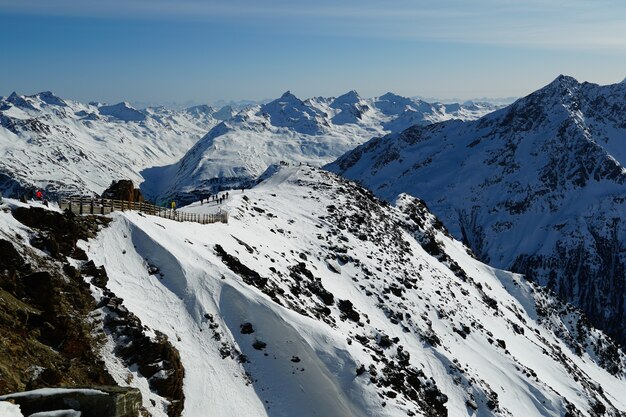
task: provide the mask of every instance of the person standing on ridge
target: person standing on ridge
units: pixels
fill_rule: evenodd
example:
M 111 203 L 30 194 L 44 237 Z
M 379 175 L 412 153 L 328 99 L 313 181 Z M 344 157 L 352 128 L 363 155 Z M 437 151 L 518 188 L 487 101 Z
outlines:
M 38 190 L 36 193 L 36 199 L 40 201 L 43 201 L 43 194 L 41 190 Z
M 171 203 L 171 207 L 173 211 L 176 211 L 176 205 L 175 201 L 172 201 Z

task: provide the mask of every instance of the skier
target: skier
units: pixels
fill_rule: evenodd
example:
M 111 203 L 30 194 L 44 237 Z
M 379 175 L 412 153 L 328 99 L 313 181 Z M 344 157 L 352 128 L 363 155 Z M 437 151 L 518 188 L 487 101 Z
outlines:
M 176 205 L 175 201 L 172 201 L 171 203 L 171 207 L 173 211 L 176 211 Z
M 43 194 L 41 190 L 38 190 L 36 193 L 36 199 L 40 201 L 43 201 Z

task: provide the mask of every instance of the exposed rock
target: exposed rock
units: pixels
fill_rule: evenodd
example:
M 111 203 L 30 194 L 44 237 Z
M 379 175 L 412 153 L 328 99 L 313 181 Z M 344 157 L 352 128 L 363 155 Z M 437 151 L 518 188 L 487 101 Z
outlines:
M 140 189 L 134 187 L 132 180 L 119 180 L 117 181 L 113 181 L 109 187 L 102 193 L 102 197 L 105 198 L 124 201 L 137 202 L 143 202 L 144 198 L 142 193 Z
M 31 228 L 34 240 L 42 236 L 43 246 L 52 256 L 38 254 L 23 241 L 17 238 L 12 242 L 0 240 L 2 251 L 0 258 L 0 359 L 0 394 L 15 391 L 60 385 L 92 385 L 115 384 L 99 356 L 101 342 L 94 334 L 95 323 L 88 317 L 95 307 L 95 301 L 80 272 L 68 264 L 65 257 L 76 254 L 76 241 L 88 231 L 100 227 L 96 224 L 88 226 L 89 219 L 37 209 L 17 208 L 12 213 L 15 218 Z

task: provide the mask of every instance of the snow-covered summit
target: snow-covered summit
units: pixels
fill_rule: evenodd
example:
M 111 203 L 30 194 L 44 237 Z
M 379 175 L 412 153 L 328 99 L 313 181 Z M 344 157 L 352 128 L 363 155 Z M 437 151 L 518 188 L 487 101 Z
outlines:
M 50 91 L 47 91 L 36 94 L 34 97 L 36 97 L 43 102 L 49 105 L 51 105 L 63 107 L 67 107 L 67 103 L 62 99 L 51 92 Z
M 372 112 L 369 104 L 366 100 L 362 99 L 356 91 L 353 90 L 343 95 L 338 97 L 331 102 L 329 106 L 339 112 L 332 117 L 332 123 L 339 125 L 351 123 L 356 124 L 363 121 Z
M 452 121 L 429 126 L 415 126 L 399 134 L 376 138 L 343 156 L 329 167 L 334 171 L 359 181 L 390 202 L 400 193 L 409 193 L 424 199 L 457 238 L 465 240 L 482 260 L 498 267 L 522 273 L 549 287 L 587 312 L 595 324 L 622 342 L 626 340 L 626 316 L 623 307 L 626 294 L 623 283 L 626 266 L 626 223 L 623 215 L 626 211 L 626 153 L 623 140 L 626 136 L 626 84 L 602 85 L 577 82 L 573 77 L 559 76 L 552 83 L 504 108 L 471 122 L 461 123 Z
M 360 96 L 356 90 L 352 90 L 336 98 L 331 102 L 330 106 L 334 108 L 340 108 L 344 104 L 357 104 L 362 100 Z
M 400 96 L 390 92 L 388 92 L 374 100 L 374 106 L 387 116 L 397 116 L 403 113 L 408 108 L 413 108 L 417 105 L 418 106 L 424 102 Z
M 227 105 L 222 107 L 218 110 L 212 115 L 216 120 L 223 120 L 221 121 L 227 120 L 231 118 L 237 113 L 231 106 Z
M 287 91 L 281 97 L 266 104 L 261 105 L 257 115 L 267 116 L 274 127 L 285 127 L 302 134 L 316 135 L 324 133 L 325 115 L 315 108 L 306 104 L 289 91 Z
M 202 115 L 206 116 L 210 116 L 214 114 L 216 111 L 214 108 L 208 105 L 204 104 L 205 105 L 198 105 L 190 107 L 185 109 L 185 111 L 193 115 L 198 116 Z
M 122 102 L 112 105 L 107 105 L 99 107 L 99 112 L 101 115 L 110 116 L 116 119 L 123 121 L 142 121 L 146 119 L 146 115 L 134 108 L 127 102 Z

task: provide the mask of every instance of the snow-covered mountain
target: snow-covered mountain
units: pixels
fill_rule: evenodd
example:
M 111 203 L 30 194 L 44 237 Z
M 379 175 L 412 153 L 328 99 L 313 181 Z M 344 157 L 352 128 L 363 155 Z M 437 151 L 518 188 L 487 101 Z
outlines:
M 203 138 L 176 164 L 147 172 L 147 180 L 144 187 L 149 195 L 153 194 L 182 201 L 192 201 L 200 195 L 213 192 L 221 188 L 244 186 L 250 183 L 270 165 L 282 161 L 311 164 L 318 166 L 330 162 L 349 150 L 373 137 L 389 132 L 397 132 L 415 124 L 425 125 L 454 118 L 472 120 L 494 110 L 496 106 L 485 104 L 447 105 L 418 101 L 388 93 L 380 97 L 369 99 L 361 98 L 355 90 L 335 98 L 316 97 L 302 101 L 288 91 L 277 99 L 268 103 L 247 108 L 215 127 Z
M 595 329 L 572 307 L 562 304 L 544 290 L 516 275 L 489 267 L 476 260 L 464 245 L 454 240 L 419 200 L 402 194 L 393 207 L 381 202 L 362 188 L 325 171 L 303 166 L 273 168 L 259 187 L 232 193 L 222 208 L 230 212 L 230 223 L 201 226 L 132 213 L 117 213 L 112 223 L 95 237 L 82 245 L 89 258 L 105 268 L 109 287 L 140 320 L 149 332 L 163 332 L 179 352 L 184 368 L 184 416 L 214 416 L 320 416 L 462 416 L 617 416 L 626 413 L 624 369 L 626 358 L 607 337 Z M 129 379 L 113 371 L 120 384 L 133 383 L 145 390 L 140 373 Z M 211 205 L 195 203 L 182 210 L 201 213 L 216 209 Z M 154 416 L 165 415 L 147 403 Z
M 50 195 L 61 194 L 101 192 L 115 179 L 126 178 L 139 183 L 143 181 L 142 170 L 149 167 L 171 164 L 180 158 L 199 139 L 220 121 L 212 116 L 218 112 L 210 108 L 193 108 L 181 111 L 173 111 L 162 108 L 134 109 L 127 103 L 104 105 L 97 103 L 85 104 L 61 99 L 48 91 L 30 96 L 20 96 L 14 93 L 0 101 L 0 189 L 5 195 L 17 195 L 35 188 L 45 189 Z
M 522 273 L 553 290 L 585 311 L 596 325 L 622 342 L 626 343 L 626 168 L 626 84 L 603 86 L 578 82 L 571 77 L 561 76 L 549 85 L 505 108 L 472 122 L 453 121 L 429 126 L 415 126 L 401 133 L 374 139 L 341 157 L 328 168 L 361 183 L 383 198 L 392 201 L 401 192 L 421 197 L 457 239 L 465 240 L 480 259 L 494 266 Z
M 71 342 L 58 335 L 53 340 L 59 352 L 46 348 L 50 338 L 29 334 L 29 344 L 38 348 L 16 357 L 16 362 L 44 387 L 46 371 L 62 352 L 75 375 L 83 365 L 82 381 L 99 376 L 141 389 L 145 408 L 155 417 L 232 416 L 573 416 L 625 416 L 626 358 L 611 340 L 595 329 L 575 308 L 562 303 L 545 290 L 517 275 L 484 265 L 461 243 L 454 240 L 420 200 L 403 194 L 390 206 L 355 184 L 327 172 L 306 166 L 271 167 L 261 184 L 244 192 L 232 192 L 224 205 L 194 203 L 181 210 L 205 214 L 219 208 L 230 212 L 229 224 L 180 223 L 134 212 L 116 212 L 108 219 L 48 213 L 40 203 L 23 204 L 11 199 L 0 208 L 0 243 L 9 256 L 1 258 L 0 291 L 10 307 L 19 309 L 8 317 L 23 317 L 22 310 L 36 318 L 27 322 L 47 335 L 59 333 L 35 307 L 41 303 L 50 311 L 71 311 L 75 306 L 59 296 L 47 296 L 44 291 L 54 291 L 81 288 L 80 313 L 88 319 L 83 328 L 94 336 L 89 343 L 72 326 L 65 329 Z M 71 359 L 76 346 L 100 346 L 103 362 L 82 357 Z M 19 338 L 3 308 L 3 339 L 14 340 Z M 15 268 L 26 275 L 25 299 L 15 288 Z M 45 368 L 35 359 L 45 353 Z M 50 319 L 61 327 L 67 318 Z M 15 352 L 15 346 L 5 340 L 1 343 Z M 0 366 L 0 379 L 8 369 Z

